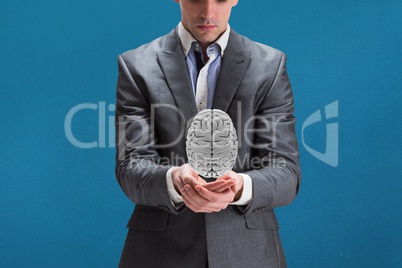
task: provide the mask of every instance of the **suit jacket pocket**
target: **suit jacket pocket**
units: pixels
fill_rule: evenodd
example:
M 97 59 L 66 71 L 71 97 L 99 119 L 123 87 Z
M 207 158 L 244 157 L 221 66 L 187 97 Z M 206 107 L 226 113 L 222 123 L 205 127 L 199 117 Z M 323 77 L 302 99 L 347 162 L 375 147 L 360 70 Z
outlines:
M 137 205 L 126 227 L 129 228 L 146 231 L 161 231 L 165 229 L 168 218 L 168 213 L 157 209 L 141 207 Z
M 245 216 L 247 228 L 252 229 L 258 230 L 271 229 L 279 229 L 278 221 L 277 221 L 275 213 L 271 210 L 272 211 L 266 210 L 268 211 L 261 211 L 263 212 L 247 215 Z

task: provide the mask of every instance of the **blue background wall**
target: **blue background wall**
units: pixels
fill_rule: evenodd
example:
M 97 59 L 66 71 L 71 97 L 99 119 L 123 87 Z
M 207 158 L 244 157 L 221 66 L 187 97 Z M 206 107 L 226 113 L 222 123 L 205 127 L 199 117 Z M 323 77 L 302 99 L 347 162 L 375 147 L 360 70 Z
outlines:
M 116 267 L 125 237 L 125 226 L 133 206 L 120 190 L 114 176 L 114 145 L 109 145 L 109 138 L 113 139 L 113 126 L 108 123 L 113 114 L 107 107 L 114 103 L 117 72 L 116 56 L 123 51 L 136 47 L 170 31 L 179 22 L 179 7 L 172 1 L 79 1 L 75 0 L 2 1 L 0 12 L 0 123 L 0 166 L 0 267 Z M 231 24 L 235 30 L 255 40 L 278 48 L 288 54 L 288 69 L 294 89 L 303 178 L 300 196 L 289 206 L 277 210 L 281 226 L 281 235 L 290 267 L 402 267 L 402 234 L 401 227 L 402 157 L 401 91 L 402 87 L 402 2 L 398 0 L 376 1 L 367 0 L 343 1 L 310 0 L 306 1 L 277 1 L 256 0 L 240 2 L 233 12 Z M 315 112 L 338 100 L 339 116 L 327 122 L 339 125 L 339 164 L 330 166 L 308 152 L 305 145 L 323 153 L 326 146 L 326 120 L 304 129 L 305 143 L 301 139 L 303 123 Z M 74 106 L 92 104 L 96 109 L 80 110 L 72 119 L 72 130 L 76 139 L 85 142 L 97 142 L 97 147 L 89 149 L 77 148 L 67 138 L 64 127 L 67 114 Z M 102 126 L 99 140 L 99 117 Z

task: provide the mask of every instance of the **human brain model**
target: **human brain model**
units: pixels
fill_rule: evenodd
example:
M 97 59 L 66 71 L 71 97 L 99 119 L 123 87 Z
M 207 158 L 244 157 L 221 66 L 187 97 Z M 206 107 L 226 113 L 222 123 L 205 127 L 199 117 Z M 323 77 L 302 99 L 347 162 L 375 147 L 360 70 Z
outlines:
M 198 174 L 205 178 L 217 178 L 223 175 L 227 172 L 232 169 L 236 161 L 238 146 L 236 131 L 229 115 L 222 111 L 217 109 L 207 109 L 197 114 L 194 118 L 188 130 L 186 145 L 186 150 L 189 163 Z

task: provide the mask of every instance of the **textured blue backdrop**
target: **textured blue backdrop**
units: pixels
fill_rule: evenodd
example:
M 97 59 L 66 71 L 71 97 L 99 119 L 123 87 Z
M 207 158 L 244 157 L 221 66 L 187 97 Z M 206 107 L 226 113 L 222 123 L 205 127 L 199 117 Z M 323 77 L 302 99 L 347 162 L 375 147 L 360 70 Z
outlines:
M 108 141 L 113 138 L 112 112 L 117 74 L 116 56 L 123 51 L 136 47 L 170 31 L 179 22 L 179 7 L 172 1 L 99 1 L 55 0 L 19 1 L 2 2 L 0 12 L 0 94 L 1 98 L 0 163 L 0 267 L 116 267 L 125 237 L 125 225 L 133 206 L 120 190 L 114 176 L 114 148 Z M 303 177 L 300 195 L 289 207 L 277 209 L 283 242 L 290 267 L 400 267 L 402 260 L 402 214 L 400 206 L 402 199 L 402 126 L 401 121 L 402 57 L 402 4 L 400 0 L 376 1 L 366 0 L 344 1 L 311 0 L 307 1 L 277 1 L 256 0 L 240 2 L 232 13 L 231 27 L 254 40 L 279 48 L 288 55 L 288 70 L 294 88 Z M 332 107 L 333 117 L 327 119 L 322 111 L 322 121 L 302 128 L 307 119 L 318 110 L 324 111 L 325 106 L 337 101 L 338 109 Z M 70 121 L 67 113 L 75 107 L 87 107 L 75 114 L 71 121 L 71 129 L 75 139 L 95 148 L 78 148 L 65 130 L 65 123 Z M 324 153 L 327 145 L 331 160 L 328 164 L 313 156 L 311 150 Z M 330 139 L 326 142 L 326 124 L 339 127 L 339 146 L 333 129 L 329 131 Z

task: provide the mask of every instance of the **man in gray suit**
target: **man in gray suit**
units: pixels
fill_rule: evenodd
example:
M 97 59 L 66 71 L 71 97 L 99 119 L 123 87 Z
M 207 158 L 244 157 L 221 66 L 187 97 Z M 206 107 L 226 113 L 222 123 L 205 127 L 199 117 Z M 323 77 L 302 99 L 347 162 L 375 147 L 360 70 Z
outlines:
M 116 122 L 117 137 L 116 176 L 123 191 L 136 205 L 127 227 L 129 228 L 119 267 L 203 267 L 219 268 L 228 267 L 287 267 L 278 233 L 278 225 L 274 211 L 274 207 L 288 205 L 297 194 L 301 177 L 298 158 L 292 90 L 286 71 L 286 56 L 281 52 L 272 48 L 252 41 L 238 34 L 228 25 L 231 9 L 237 4 L 237 0 L 174 0 L 180 5 L 182 17 L 178 26 L 170 33 L 136 49 L 118 56 L 119 73 L 117 89 Z M 197 112 L 206 108 L 219 109 L 226 112 L 232 119 L 238 138 L 238 155 L 233 170 L 213 181 L 207 182 L 202 178 L 187 164 L 186 149 L 186 131 Z M 197 95 L 207 91 L 207 101 L 196 103 Z

